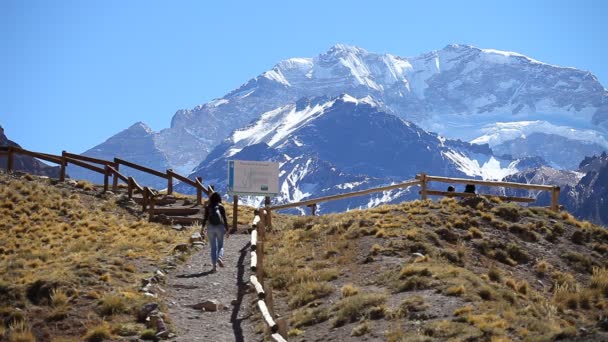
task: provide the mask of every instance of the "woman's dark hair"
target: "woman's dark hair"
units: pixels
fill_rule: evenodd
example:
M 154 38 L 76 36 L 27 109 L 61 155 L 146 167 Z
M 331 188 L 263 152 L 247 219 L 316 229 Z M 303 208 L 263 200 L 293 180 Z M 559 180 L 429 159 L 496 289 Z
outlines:
M 211 206 L 214 206 L 220 203 L 221 203 L 221 196 L 219 193 L 215 192 L 214 192 L 210 195 L 209 199 L 209 202 Z

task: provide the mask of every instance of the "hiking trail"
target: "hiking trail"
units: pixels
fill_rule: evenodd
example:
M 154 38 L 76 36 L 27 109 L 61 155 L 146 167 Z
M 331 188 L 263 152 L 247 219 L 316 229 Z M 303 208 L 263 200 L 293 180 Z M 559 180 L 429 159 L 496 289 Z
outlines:
M 255 308 L 250 305 L 256 299 L 255 292 L 248 291 L 247 286 L 250 273 L 249 266 L 250 234 L 235 233 L 224 239 L 224 267 L 219 267 L 216 273 L 211 272 L 211 264 L 208 245 L 201 247 L 196 247 L 188 261 L 180 265 L 167 276 L 166 300 L 170 320 L 177 337 L 172 341 L 208 341 L 221 342 L 244 341 L 263 341 L 263 335 L 255 333 L 251 316 Z M 206 311 L 193 308 L 192 305 L 215 300 L 218 305 L 217 311 Z

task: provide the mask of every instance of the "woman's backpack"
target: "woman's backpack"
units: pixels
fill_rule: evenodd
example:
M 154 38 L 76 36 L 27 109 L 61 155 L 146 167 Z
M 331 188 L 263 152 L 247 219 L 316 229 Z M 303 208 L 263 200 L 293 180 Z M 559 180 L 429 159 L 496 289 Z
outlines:
M 220 205 L 217 205 L 213 207 L 209 207 L 209 223 L 212 225 L 219 225 L 223 224 L 223 221 L 222 216 L 220 210 Z

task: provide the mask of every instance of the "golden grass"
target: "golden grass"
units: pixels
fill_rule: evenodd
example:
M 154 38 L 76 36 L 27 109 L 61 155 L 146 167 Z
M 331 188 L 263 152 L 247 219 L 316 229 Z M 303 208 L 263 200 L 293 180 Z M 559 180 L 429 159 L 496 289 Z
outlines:
M 296 308 L 320 298 L 326 297 L 334 291 L 334 287 L 326 283 L 314 282 L 306 282 L 295 285 L 291 288 L 290 292 L 289 307 Z
M 51 186 L 48 181 L 35 179 L 31 181 L 0 176 L 0 242 L 0 269 L 6 270 L 0 273 L 0 293 L 4 288 L 8 294 L 2 298 L 11 305 L 24 307 L 24 322 L 30 324 L 43 320 L 58 321 L 83 312 L 82 324 L 98 322 L 100 317 L 94 314 L 94 308 L 100 314 L 127 314 L 132 306 L 141 303 L 141 297 L 126 298 L 123 306 L 108 301 L 110 288 L 117 293 L 131 290 L 151 271 L 140 267 L 155 264 L 160 265 L 176 244 L 186 242 L 190 233 L 186 231 L 178 232 L 161 225 L 136 218 L 117 205 L 114 198 L 101 199 L 87 193 L 96 190 L 89 182 L 79 182 L 76 187 L 87 192 L 75 193 L 68 189 Z M 33 300 L 40 301 L 40 305 L 49 305 L 50 309 L 43 315 L 29 316 L 29 302 Z M 48 292 L 35 293 L 34 288 L 40 285 L 50 287 Z M 95 298 L 101 298 L 98 307 Z M 83 305 L 89 305 L 90 309 L 86 309 Z M 32 294 L 26 297 L 29 290 Z
M 593 329 L 597 315 L 608 309 L 608 302 L 601 289 L 608 287 L 606 264 L 591 248 L 599 252 L 608 241 L 608 233 L 588 223 L 575 224 L 571 217 L 540 208 L 523 208 L 516 204 L 497 201 L 473 208 L 459 205 L 456 199 L 443 199 L 437 202 L 417 201 L 367 210 L 355 210 L 341 214 L 332 214 L 311 218 L 282 218 L 278 224 L 280 228 L 268 236 L 267 249 L 268 282 L 280 284 L 276 298 L 292 299 L 291 293 L 305 282 L 319 282 L 320 271 L 333 266 L 337 271 L 329 284 L 339 290 L 312 304 L 290 310 L 291 322 L 297 328 L 310 327 L 299 333 L 304 340 L 312 329 L 326 329 L 327 325 L 313 319 L 313 310 L 335 327 L 351 324 L 347 329 L 331 329 L 328 333 L 333 339 L 348 338 L 342 333 L 355 335 L 366 330 L 368 320 L 387 320 L 391 327 L 385 330 L 386 339 L 392 341 L 459 340 L 505 341 L 510 340 L 550 340 L 569 335 L 573 324 Z M 426 305 L 445 305 L 452 305 L 453 320 L 426 320 Z M 583 230 L 581 249 L 573 248 L 571 237 L 578 230 Z M 579 284 L 580 291 L 570 290 L 554 296 L 554 288 Z M 380 301 L 367 303 L 360 298 L 371 294 L 367 291 L 382 295 Z M 402 328 L 412 319 L 421 319 L 415 331 Z M 407 298 L 398 306 L 394 296 Z M 375 337 L 375 322 L 370 326 Z
M 359 293 L 359 288 L 351 284 L 345 284 L 341 289 L 341 297 L 344 298 L 349 297 L 355 295 Z
M 375 308 L 381 308 L 380 305 L 385 303 L 388 297 L 386 294 L 376 293 L 360 293 L 340 300 L 335 306 L 336 314 L 334 324 L 334 326 L 340 326 L 348 322 L 354 322 L 360 318 L 375 314 L 379 311 L 383 314 L 383 310 L 378 310 Z

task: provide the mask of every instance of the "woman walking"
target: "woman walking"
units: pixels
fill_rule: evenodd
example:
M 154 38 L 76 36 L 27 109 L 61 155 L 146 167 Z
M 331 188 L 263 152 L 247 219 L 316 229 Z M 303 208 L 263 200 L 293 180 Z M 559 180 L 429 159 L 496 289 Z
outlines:
M 221 203 L 221 197 L 219 193 L 215 192 L 209 197 L 209 202 L 205 207 L 204 215 L 202 225 L 204 228 L 207 223 L 207 235 L 210 246 L 211 259 L 213 268 L 212 269 L 212 273 L 217 271 L 216 265 L 223 267 L 224 265 L 222 260 L 223 254 L 223 244 L 224 234 L 228 239 L 229 231 L 225 209 Z

